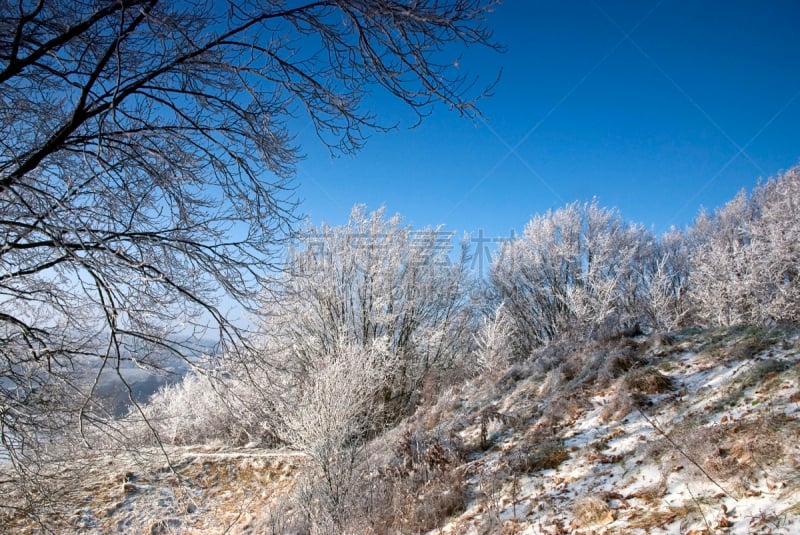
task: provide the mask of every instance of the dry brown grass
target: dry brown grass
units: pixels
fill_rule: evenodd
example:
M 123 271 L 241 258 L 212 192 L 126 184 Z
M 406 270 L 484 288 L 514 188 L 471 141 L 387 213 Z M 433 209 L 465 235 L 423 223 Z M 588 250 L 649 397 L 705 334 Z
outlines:
M 713 472 L 721 477 L 731 477 L 738 475 L 740 480 L 747 480 L 758 471 L 766 470 L 768 466 L 779 460 L 784 451 L 783 443 L 788 429 L 788 422 L 783 415 L 765 415 L 764 418 L 731 424 L 724 427 L 723 433 L 724 437 L 718 444 L 714 453 L 708 460 L 708 466 Z
M 610 507 L 605 501 L 595 496 L 588 496 L 574 501 L 572 508 L 572 513 L 576 521 L 580 527 L 584 527 L 599 524 L 607 524 L 614 521 L 614 516 Z
M 625 496 L 625 500 L 634 499 L 638 499 L 649 505 L 656 506 L 660 503 L 661 499 L 666 495 L 667 489 L 667 485 L 666 478 L 662 475 L 659 480 L 649 485 L 630 493 Z
M 663 332 L 657 332 L 650 335 L 648 342 L 650 351 L 659 356 L 664 356 L 672 352 L 676 346 L 676 339 L 674 335 Z
M 600 415 L 601 420 L 605 422 L 617 422 L 621 420 L 631 412 L 638 408 L 649 406 L 651 402 L 648 396 L 667 393 L 675 390 L 674 382 L 670 377 L 665 375 L 655 366 L 649 365 L 639 368 L 634 368 L 617 381 L 613 395 L 606 404 Z
M 628 373 L 631 370 L 643 366 L 646 362 L 640 347 L 636 346 L 631 347 L 630 346 L 612 350 L 603 355 L 602 361 L 597 372 L 599 387 L 604 387 L 610 384 L 618 378 Z
M 433 530 L 443 525 L 449 519 L 465 510 L 467 501 L 464 477 L 455 471 L 442 471 L 420 486 L 411 480 L 398 480 L 393 488 L 393 496 L 386 517 L 373 519 L 373 533 L 418 533 Z
M 641 395 L 635 395 L 622 388 L 617 388 L 614 394 L 608 401 L 599 415 L 601 421 L 606 423 L 619 422 L 639 406 L 647 402 L 645 397 Z
M 422 429 L 400 434 L 395 443 L 387 446 L 393 448 L 393 452 L 383 463 L 381 468 L 367 481 L 368 495 L 359 497 L 360 503 L 354 510 L 359 511 L 363 518 L 353 520 L 351 532 L 377 533 L 419 533 L 435 529 L 465 510 L 467 501 L 467 485 L 464 471 L 458 467 L 464 462 L 465 451 L 463 445 L 451 439 L 428 434 Z
M 545 424 L 549 424 L 550 430 L 556 432 L 560 429 L 571 425 L 588 410 L 587 394 L 583 389 L 578 389 L 570 392 L 565 392 L 563 396 L 553 398 L 546 404 L 542 413 L 540 429 L 546 429 Z
M 739 325 L 733 327 L 710 330 L 702 332 L 703 336 L 699 350 L 698 359 L 711 364 L 728 363 L 750 358 L 771 347 L 787 334 L 783 330 L 757 325 Z
M 762 393 L 769 393 L 772 389 L 776 388 L 781 381 L 786 380 L 795 381 L 800 370 L 797 365 L 792 366 L 789 362 L 774 358 L 768 358 L 757 362 L 722 388 L 720 396 L 710 408 L 712 412 L 719 411 L 734 406 L 740 402 L 749 389 L 756 387 Z
M 623 385 L 628 392 L 641 394 L 652 395 L 670 392 L 674 390 L 674 383 L 672 379 L 664 374 L 656 368 L 652 366 L 635 369 L 626 374 L 623 380 Z
M 649 507 L 643 510 L 635 509 L 626 515 L 627 525 L 628 529 L 640 529 L 648 531 L 655 529 L 662 529 L 679 519 L 685 519 L 699 511 L 695 505 L 681 505 L 679 506 L 669 506 L 665 509 L 659 509 L 655 507 Z
M 121 529 L 134 533 L 220 533 L 247 520 L 254 512 L 267 509 L 270 503 L 291 491 L 298 462 L 277 457 L 248 457 L 245 453 L 229 456 L 209 457 L 177 448 L 172 454 L 172 469 L 164 465 L 165 457 L 156 455 L 148 459 L 135 459 L 126 454 L 99 456 L 78 475 L 73 477 L 73 484 L 69 491 L 61 494 L 45 514 L 39 514 L 38 522 L 54 533 L 117 532 Z M 16 533 L 42 532 L 35 517 L 0 520 L 5 528 Z
M 708 475 L 724 485 L 726 490 L 740 494 L 746 492 L 755 477 L 762 473 L 768 473 L 773 465 L 785 463 L 786 449 L 785 445 L 787 437 L 795 435 L 800 431 L 800 423 L 780 413 L 771 413 L 767 411 L 762 411 L 752 415 L 747 419 L 716 425 L 699 425 L 696 419 L 679 425 L 670 433 L 670 437 L 681 447 L 686 456 L 698 463 Z M 655 441 L 652 447 L 666 451 L 672 449 L 665 440 Z M 684 465 L 689 468 L 682 456 L 674 455 L 673 465 Z
M 503 458 L 511 471 L 515 474 L 529 473 L 544 470 L 557 468 L 570 457 L 561 440 L 551 438 L 539 441 L 534 439 L 530 441 L 523 441 L 514 448 L 505 454 Z

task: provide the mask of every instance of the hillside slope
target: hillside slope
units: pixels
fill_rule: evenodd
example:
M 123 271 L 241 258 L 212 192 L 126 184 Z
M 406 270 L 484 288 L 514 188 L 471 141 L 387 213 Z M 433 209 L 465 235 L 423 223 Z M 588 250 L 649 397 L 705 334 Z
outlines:
M 588 347 L 561 345 L 541 351 L 530 363 L 516 366 L 488 385 L 485 377 L 447 395 L 406 429 L 428 437 L 456 437 L 469 452 L 449 468 L 465 474 L 464 509 L 449 518 L 436 533 L 800 533 L 800 474 L 798 470 L 800 427 L 800 350 L 797 333 L 755 327 L 713 331 L 687 331 L 671 337 L 620 339 Z
M 723 330 L 691 330 L 668 336 L 621 338 L 599 342 L 555 344 L 502 372 L 486 373 L 461 386 L 441 392 L 401 424 L 369 443 L 358 477 L 367 493 L 353 492 L 355 518 L 341 529 L 350 532 L 483 534 L 488 533 L 800 533 L 800 337 L 795 330 L 742 327 Z M 41 532 L 43 526 L 57 533 L 219 533 L 303 533 L 303 515 L 310 514 L 301 492 L 308 462 L 299 454 L 251 449 L 223 450 L 207 448 L 171 448 L 172 470 L 157 452 L 148 459 L 120 454 L 92 459 L 78 484 L 58 494 L 58 505 L 42 511 L 39 525 L 23 515 L 24 509 L 1 520 L 5 532 Z

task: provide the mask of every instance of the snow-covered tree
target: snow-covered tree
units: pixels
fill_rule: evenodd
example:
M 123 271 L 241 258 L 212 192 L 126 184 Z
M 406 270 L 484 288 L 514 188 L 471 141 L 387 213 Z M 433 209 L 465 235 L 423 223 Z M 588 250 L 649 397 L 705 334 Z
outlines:
M 771 180 L 754 191 L 754 198 L 759 208 L 759 220 L 752 230 L 751 242 L 756 266 L 755 272 L 758 276 L 758 282 L 762 315 L 772 321 L 783 322 L 797 322 L 800 318 L 800 223 L 797 218 L 800 213 L 800 167 L 795 167 L 779 178 Z
M 754 252 L 750 246 L 751 226 L 755 217 L 755 208 L 743 190 L 734 198 L 712 215 L 704 211 L 698 216 L 692 233 L 697 244 L 693 253 L 690 279 L 693 299 L 700 319 L 708 323 L 720 325 L 731 325 L 747 321 L 754 315 L 758 314 L 754 296 L 750 295 L 753 278 L 753 259 L 748 257 Z
M 389 413 L 395 416 L 406 413 L 415 405 L 424 380 L 438 381 L 459 370 L 471 338 L 466 331 L 470 318 L 469 310 L 464 306 L 469 293 L 469 282 L 464 248 L 459 258 L 451 260 L 451 235 L 440 228 L 415 230 L 403 224 L 400 216 L 386 217 L 383 209 L 368 214 L 361 205 L 353 209 L 348 224 L 341 226 L 324 225 L 306 230 L 299 245 L 291 251 L 283 284 L 270 290 L 279 294 L 279 300 L 273 294 L 265 308 L 262 335 L 266 358 L 300 384 L 308 377 L 343 358 L 342 349 L 356 347 L 371 348 L 378 340 L 386 346 L 386 354 L 398 362 L 391 368 L 381 396 Z
M 397 366 L 397 356 L 389 353 L 385 338 L 372 341 L 371 347 L 341 341 L 330 359 L 320 358 L 319 364 L 304 377 L 302 387 L 288 393 L 277 406 L 283 423 L 280 433 L 294 447 L 309 456 L 312 469 L 307 480 L 298 490 L 305 493 L 303 506 L 309 513 L 313 524 L 332 524 L 336 532 L 341 532 L 341 524 L 351 513 L 357 504 L 353 496 L 362 485 L 366 440 L 380 427 L 383 410 L 383 401 L 380 395 Z
M 476 364 L 483 370 L 491 372 L 502 371 L 510 364 L 513 358 L 512 349 L 513 345 L 511 338 L 514 334 L 513 323 L 507 312 L 503 302 L 495 310 L 492 317 L 484 317 L 475 335 L 476 349 Z
M 690 321 L 692 312 L 688 289 L 690 268 L 689 262 L 691 251 L 691 242 L 685 232 L 672 228 L 658 240 L 652 255 L 644 259 L 643 272 L 646 278 L 645 285 L 646 290 L 643 305 L 647 322 L 652 328 L 662 331 L 671 331 Z
M 225 310 L 231 302 L 251 312 L 264 283 L 272 278 L 295 223 L 291 180 L 299 153 L 293 130 L 303 115 L 329 150 L 350 153 L 361 147 L 372 132 L 390 129 L 394 120 L 376 115 L 371 96 L 382 91 L 422 119 L 438 101 L 467 116 L 476 113 L 476 100 L 484 94 L 441 49 L 473 44 L 493 46 L 484 20 L 494 4 L 491 0 L 427 1 L 329 1 L 229 0 L 174 2 L 151 0 L 79 1 L 0 1 L 0 440 L 5 452 L 24 464 L 35 464 L 35 450 L 44 451 L 66 428 L 103 427 L 110 433 L 109 414 L 87 410 L 98 406 L 93 384 L 130 360 L 147 367 L 160 366 L 163 355 L 192 360 L 197 348 L 186 339 L 211 337 L 228 354 L 247 355 L 248 336 Z M 97 374 L 85 384 L 72 372 L 86 364 Z M 120 372 L 117 387 L 131 390 Z
M 164 385 L 140 407 L 133 407 L 123 419 L 129 435 L 135 443 L 147 444 L 156 441 L 177 445 L 218 443 L 228 445 L 243 445 L 247 443 L 268 444 L 275 439 L 275 418 L 270 416 L 275 409 L 274 404 L 267 403 L 249 383 L 237 378 L 225 377 L 221 370 L 216 370 L 212 373 L 190 372 L 177 383 Z
M 653 254 L 653 236 L 642 227 L 626 224 L 616 211 L 600 208 L 596 202 L 581 204 L 576 202 L 558 210 L 534 217 L 527 225 L 522 236 L 504 246 L 492 267 L 492 279 L 514 324 L 518 355 L 524 356 L 534 347 L 550 341 L 570 329 L 576 329 L 587 335 L 604 329 L 625 327 L 641 321 L 647 278 L 642 270 L 643 260 Z
M 691 260 L 691 295 L 701 320 L 709 324 L 730 325 L 740 323 L 785 322 L 797 321 L 800 316 L 800 232 L 796 214 L 800 205 L 800 169 L 794 168 L 783 175 L 757 187 L 750 196 L 743 191 L 712 215 L 703 211 L 696 221 L 692 233 L 696 243 Z

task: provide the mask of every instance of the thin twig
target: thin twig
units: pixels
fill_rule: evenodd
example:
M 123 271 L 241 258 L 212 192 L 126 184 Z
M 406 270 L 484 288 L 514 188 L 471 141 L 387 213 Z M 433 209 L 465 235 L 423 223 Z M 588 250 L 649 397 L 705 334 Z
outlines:
M 651 418 L 647 416 L 641 408 L 637 406 L 637 409 L 644 419 L 678 451 L 688 460 L 698 468 L 704 476 L 717 487 L 728 497 L 738 502 L 738 499 L 733 496 L 719 483 L 696 461 L 690 456 L 659 426 Z
M 702 506 L 701 505 L 692 492 L 688 484 L 686 486 L 690 496 L 696 505 L 704 521 L 706 527 L 709 532 L 711 532 L 711 528 L 707 520 L 707 519 L 702 510 Z

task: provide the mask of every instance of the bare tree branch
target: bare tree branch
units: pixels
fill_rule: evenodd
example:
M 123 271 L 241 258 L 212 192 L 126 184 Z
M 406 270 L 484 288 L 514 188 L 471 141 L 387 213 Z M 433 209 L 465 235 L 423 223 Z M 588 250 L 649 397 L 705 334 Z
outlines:
M 106 419 L 94 399 L 100 374 L 112 369 L 130 391 L 121 368 L 125 362 L 158 369 L 166 355 L 191 361 L 197 351 L 197 338 L 211 337 L 219 351 L 248 353 L 248 334 L 226 316 L 225 309 L 233 304 L 255 311 L 257 295 L 282 266 L 282 251 L 296 223 L 291 177 L 300 152 L 293 140 L 292 122 L 303 114 L 312 121 L 321 140 L 334 151 L 356 151 L 371 132 L 387 128 L 367 105 L 372 90 L 386 90 L 423 117 L 434 102 L 443 102 L 462 114 L 474 114 L 482 91 L 474 91 L 452 64 L 456 45 L 492 45 L 484 19 L 494 3 L 490 0 L 400 1 L 209 1 L 165 2 L 157 0 L 24 0 L 0 3 L 0 431 L 7 451 L 29 461 L 38 447 L 86 421 L 97 427 Z

